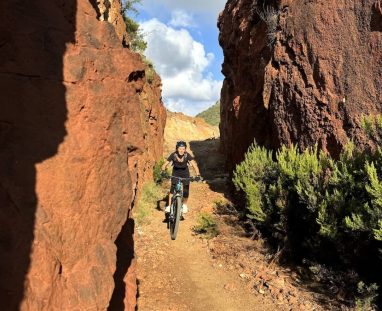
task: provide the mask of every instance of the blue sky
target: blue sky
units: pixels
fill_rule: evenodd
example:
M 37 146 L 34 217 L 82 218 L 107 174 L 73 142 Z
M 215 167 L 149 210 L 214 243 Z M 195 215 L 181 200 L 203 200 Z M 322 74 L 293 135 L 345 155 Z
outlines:
M 218 43 L 217 17 L 224 8 L 226 0 L 163 0 L 159 1 L 151 0 L 142 0 L 141 4 L 136 6 L 139 12 L 138 16 L 134 17 L 141 25 L 148 47 L 145 54 L 153 63 L 157 71 L 161 75 L 163 84 L 163 99 L 167 108 L 172 111 L 179 111 L 189 115 L 194 115 L 204 110 L 215 103 L 219 98 L 223 77 L 221 73 L 221 65 L 223 61 L 222 51 Z

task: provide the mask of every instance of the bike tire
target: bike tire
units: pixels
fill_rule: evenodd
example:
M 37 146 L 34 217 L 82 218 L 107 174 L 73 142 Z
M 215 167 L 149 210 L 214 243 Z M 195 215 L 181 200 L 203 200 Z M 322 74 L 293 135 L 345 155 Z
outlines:
M 174 218 L 174 222 L 170 228 L 171 238 L 173 240 L 177 239 L 176 238 L 179 227 L 181 214 L 182 206 L 182 201 L 181 197 L 178 196 L 176 199 L 175 204 Z

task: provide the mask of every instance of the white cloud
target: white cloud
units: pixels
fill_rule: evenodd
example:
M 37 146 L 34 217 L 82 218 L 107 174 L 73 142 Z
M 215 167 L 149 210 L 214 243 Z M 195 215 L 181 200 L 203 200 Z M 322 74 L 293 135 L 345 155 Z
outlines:
M 192 102 L 191 106 L 189 102 L 182 98 L 171 98 L 166 101 L 166 106 L 168 110 L 175 112 L 181 112 L 187 115 L 194 116 L 199 113 L 207 109 L 216 103 L 216 101 L 214 102 L 209 101 L 203 102 Z
M 153 16 L 158 16 L 158 13 L 163 12 L 163 10 L 168 11 L 180 10 L 194 14 L 200 14 L 209 15 L 213 23 L 216 23 L 216 19 L 218 15 L 224 8 L 226 0 L 168 0 L 163 0 L 159 1 L 155 0 L 143 0 L 141 4 L 143 9 L 147 12 L 151 12 Z
M 212 73 L 207 71 L 208 67 L 214 59 L 214 55 L 205 51 L 204 47 L 201 43 L 194 40 L 189 32 L 185 29 L 176 29 L 161 22 L 156 19 L 152 19 L 141 24 L 145 36 L 148 43 L 148 47 L 145 53 L 148 58 L 153 62 L 156 69 L 162 77 L 163 87 L 163 95 L 165 103 L 169 109 L 176 111 L 181 111 L 193 115 L 210 106 L 220 98 L 220 93 L 222 82 L 214 79 Z
M 186 12 L 182 10 L 176 10 L 171 13 L 171 19 L 169 23 L 170 26 L 177 27 L 184 27 L 186 28 L 194 26 L 193 17 L 189 14 Z

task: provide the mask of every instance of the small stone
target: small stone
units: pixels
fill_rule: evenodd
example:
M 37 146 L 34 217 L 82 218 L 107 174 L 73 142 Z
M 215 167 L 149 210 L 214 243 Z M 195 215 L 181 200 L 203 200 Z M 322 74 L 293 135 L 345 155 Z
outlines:
M 249 276 L 247 274 L 243 273 L 242 272 L 239 276 L 243 279 L 249 279 Z

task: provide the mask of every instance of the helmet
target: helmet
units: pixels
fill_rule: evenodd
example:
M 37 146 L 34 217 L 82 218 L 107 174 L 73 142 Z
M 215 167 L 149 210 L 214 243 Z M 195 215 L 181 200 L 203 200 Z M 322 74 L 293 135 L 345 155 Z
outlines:
M 178 141 L 176 144 L 176 149 L 180 147 L 187 147 L 187 145 L 185 141 Z

